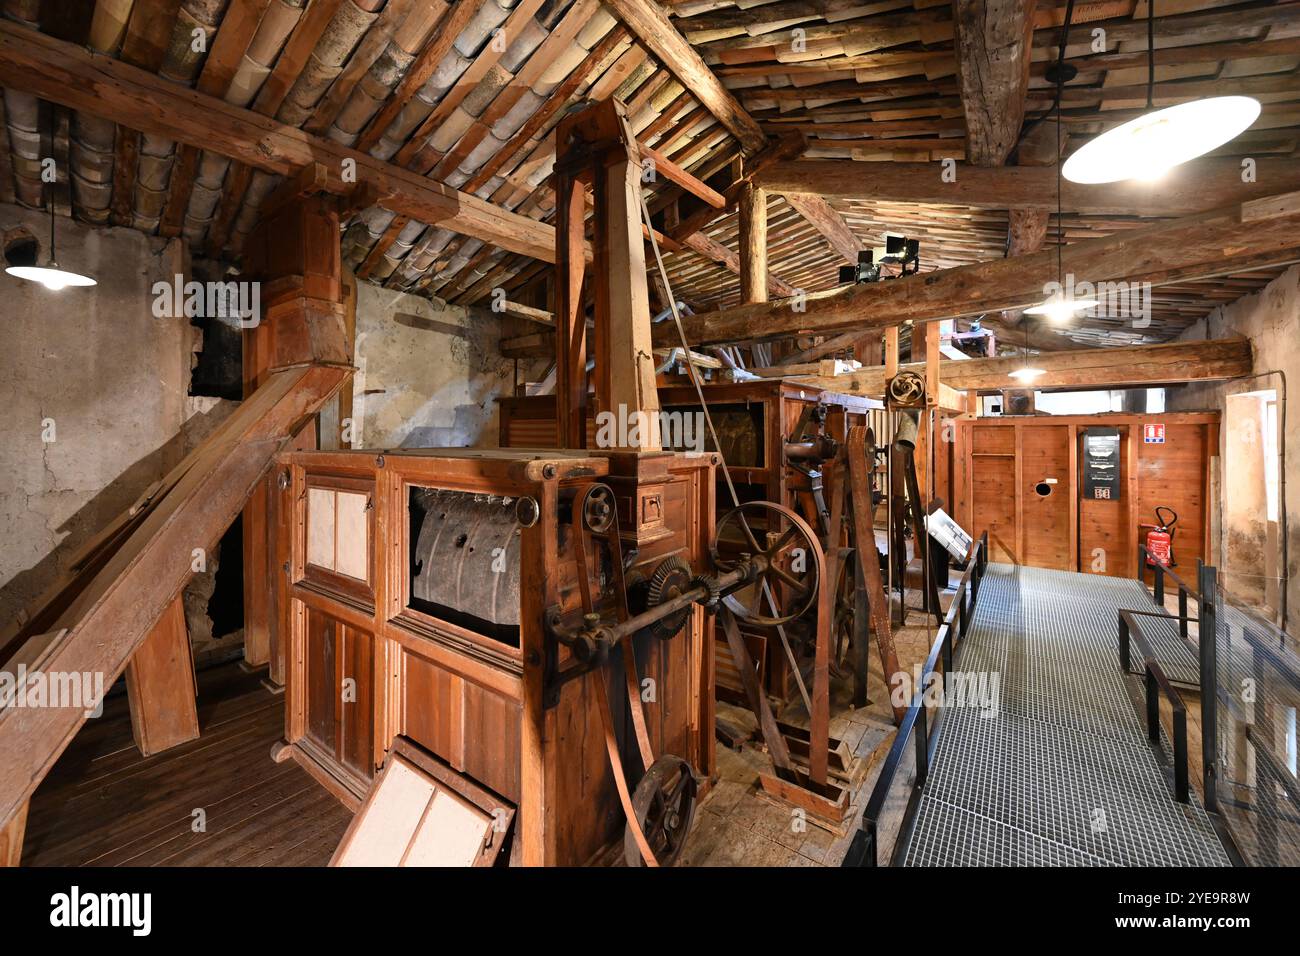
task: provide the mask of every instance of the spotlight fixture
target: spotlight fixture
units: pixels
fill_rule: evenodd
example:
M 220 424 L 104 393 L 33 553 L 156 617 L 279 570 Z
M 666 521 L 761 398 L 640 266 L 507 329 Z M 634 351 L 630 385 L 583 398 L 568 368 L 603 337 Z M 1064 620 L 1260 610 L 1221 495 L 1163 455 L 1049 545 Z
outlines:
M 1062 173 L 1067 180 L 1083 184 L 1101 184 L 1130 179 L 1156 180 L 1170 169 L 1227 143 L 1251 126 L 1260 115 L 1260 102 L 1252 97 L 1233 95 L 1199 99 L 1158 110 L 1154 109 L 1154 0 L 1148 0 L 1148 89 L 1146 113 L 1098 136 L 1076 151 L 1063 166 Z
M 919 241 L 898 234 L 886 233 L 886 245 L 870 250 L 859 251 L 857 264 L 839 267 L 838 280 L 841 284 L 872 282 L 915 274 L 919 269 Z M 884 267 L 897 267 L 897 273 L 891 274 Z

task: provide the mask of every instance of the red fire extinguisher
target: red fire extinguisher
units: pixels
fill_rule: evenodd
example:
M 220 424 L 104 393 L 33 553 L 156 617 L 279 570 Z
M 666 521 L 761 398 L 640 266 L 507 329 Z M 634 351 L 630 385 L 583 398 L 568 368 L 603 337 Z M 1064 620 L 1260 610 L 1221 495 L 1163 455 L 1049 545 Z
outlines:
M 1141 528 L 1149 529 L 1146 536 L 1147 565 L 1152 567 L 1159 566 L 1169 567 L 1176 566 L 1172 549 L 1172 542 L 1178 517 L 1173 509 L 1163 506 L 1159 506 L 1155 509 L 1156 525 L 1142 524 Z M 1172 517 L 1166 521 L 1161 512 L 1168 512 Z

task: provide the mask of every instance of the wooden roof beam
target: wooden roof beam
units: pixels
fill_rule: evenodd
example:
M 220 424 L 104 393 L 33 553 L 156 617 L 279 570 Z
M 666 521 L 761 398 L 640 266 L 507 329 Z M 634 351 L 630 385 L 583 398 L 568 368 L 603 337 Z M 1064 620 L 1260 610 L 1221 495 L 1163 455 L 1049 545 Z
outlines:
M 764 146 L 766 138 L 759 126 L 714 74 L 689 42 L 681 35 L 655 0 L 604 0 L 607 7 L 623 21 L 643 46 L 668 68 L 681 84 L 739 140 L 746 153 L 756 152 Z
M 1055 209 L 1056 200 L 1056 165 L 985 168 L 959 162 L 954 169 L 955 177 L 944 177 L 941 163 L 858 162 L 834 159 L 775 162 L 754 175 L 755 184 L 771 192 L 906 203 L 959 205 L 990 209 Z M 1185 215 L 1300 188 L 1300 165 L 1288 157 L 1257 157 L 1254 182 L 1243 183 L 1241 161 L 1234 159 L 1208 158 L 1191 161 L 1173 169 L 1157 182 L 1128 181 L 1099 186 L 1062 182 L 1062 204 L 1064 211 L 1082 214 L 1151 216 L 1156 217 Z
M 348 196 L 359 182 L 373 182 L 384 208 L 544 261 L 555 261 L 554 227 L 506 210 L 435 181 L 267 117 L 179 85 L 125 63 L 6 21 L 0 21 L 0 86 L 26 91 L 49 101 L 110 119 L 136 131 L 164 136 L 187 145 L 208 150 L 271 173 L 291 176 L 314 161 L 328 170 L 327 191 Z M 343 180 L 346 159 L 355 162 L 355 181 Z
M 1072 350 L 1035 355 L 1032 363 L 1045 372 L 1031 383 L 1034 388 L 1098 388 L 1163 385 L 1231 379 L 1252 374 L 1252 356 L 1249 342 L 1243 338 L 1122 347 Z M 1023 356 L 987 359 L 942 360 L 942 382 L 959 391 L 1001 390 L 1014 384 L 1008 373 L 1024 365 Z M 882 366 L 834 376 L 807 375 L 791 377 L 790 381 L 816 388 L 877 397 L 883 394 L 886 376 Z M 924 362 L 905 364 L 899 368 L 925 374 Z
M 1264 265 L 1300 260 L 1300 208 L 1252 203 L 1162 222 L 1110 236 L 1076 242 L 1060 251 L 1060 271 L 1056 249 L 808 295 L 798 311 L 787 301 L 741 306 L 689 317 L 683 322 L 691 347 L 774 338 L 794 333 L 811 334 L 893 327 L 910 321 L 931 321 L 1027 307 L 1042 301 L 1058 275 L 1073 276 L 1073 281 L 1147 283 L 1153 286 L 1210 278 Z M 1255 211 L 1267 208 L 1277 213 L 1273 218 L 1252 218 Z
M 969 161 L 976 166 L 1003 166 L 1018 140 L 1023 122 L 1033 41 L 1034 0 L 953 0 L 955 44 L 960 92 L 967 128 L 966 154 Z

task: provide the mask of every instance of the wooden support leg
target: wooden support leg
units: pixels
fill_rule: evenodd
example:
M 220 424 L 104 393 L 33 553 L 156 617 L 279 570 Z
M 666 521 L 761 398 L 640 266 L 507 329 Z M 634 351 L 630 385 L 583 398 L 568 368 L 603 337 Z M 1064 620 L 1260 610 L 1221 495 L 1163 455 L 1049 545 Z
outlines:
M 16 867 L 20 865 L 28 807 L 28 803 L 24 802 L 19 807 L 16 813 L 7 823 L 0 827 L 0 867 Z
M 126 672 L 128 696 L 134 740 L 142 755 L 149 756 L 198 737 L 199 729 L 192 655 L 182 601 L 179 595 L 170 605 L 131 659 Z
M 869 615 L 875 630 L 887 692 L 892 694 L 894 676 L 900 670 L 886 603 L 887 597 L 879 571 L 878 553 L 875 546 L 874 518 L 868 470 L 875 456 L 868 454 L 865 427 L 856 426 L 850 431 L 846 448 L 853 514 L 854 539 L 858 546 L 859 587 L 866 587 L 866 615 L 859 610 L 858 616 L 864 619 Z M 895 705 L 893 709 L 896 723 L 901 724 L 906 708 Z M 865 673 L 862 692 L 865 699 Z M 858 605 L 861 610 L 863 602 L 860 598 Z M 865 661 L 865 652 L 860 657 Z M 861 627 L 865 630 L 865 619 Z
M 259 482 L 243 511 L 242 522 L 244 627 L 244 660 L 251 667 L 260 667 L 269 663 L 271 652 L 271 616 L 268 560 L 271 483 L 269 478 Z
M 772 760 L 778 770 L 790 774 L 792 770 L 788 749 L 765 695 L 759 684 L 756 670 L 740 633 L 735 619 L 729 610 L 722 608 L 718 613 L 730 650 L 751 708 L 759 722 L 760 729 Z

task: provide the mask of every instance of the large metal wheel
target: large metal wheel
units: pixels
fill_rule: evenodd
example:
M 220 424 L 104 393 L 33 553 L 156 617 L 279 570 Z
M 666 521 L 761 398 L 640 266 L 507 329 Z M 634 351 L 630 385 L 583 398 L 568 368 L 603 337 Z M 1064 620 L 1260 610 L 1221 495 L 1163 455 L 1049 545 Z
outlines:
M 659 866 L 671 866 L 680 855 L 691 827 L 696 807 L 697 783 L 690 763 L 679 757 L 668 754 L 659 757 L 640 780 L 631 799 L 636 817 Z M 630 823 L 625 828 L 624 850 L 626 863 L 632 868 L 646 865 Z
M 723 602 L 738 617 L 758 626 L 775 627 L 794 621 L 816 605 L 823 568 L 823 552 L 813 529 L 793 510 L 769 501 L 745 502 L 723 516 L 717 524 L 713 559 L 720 572 L 730 572 L 748 558 L 756 561 L 760 569 L 755 581 L 724 595 Z M 742 541 L 740 558 L 732 559 L 721 554 L 719 545 L 737 531 Z M 746 590 L 750 595 L 742 600 L 739 590 Z M 764 535 L 761 544 L 758 535 Z

